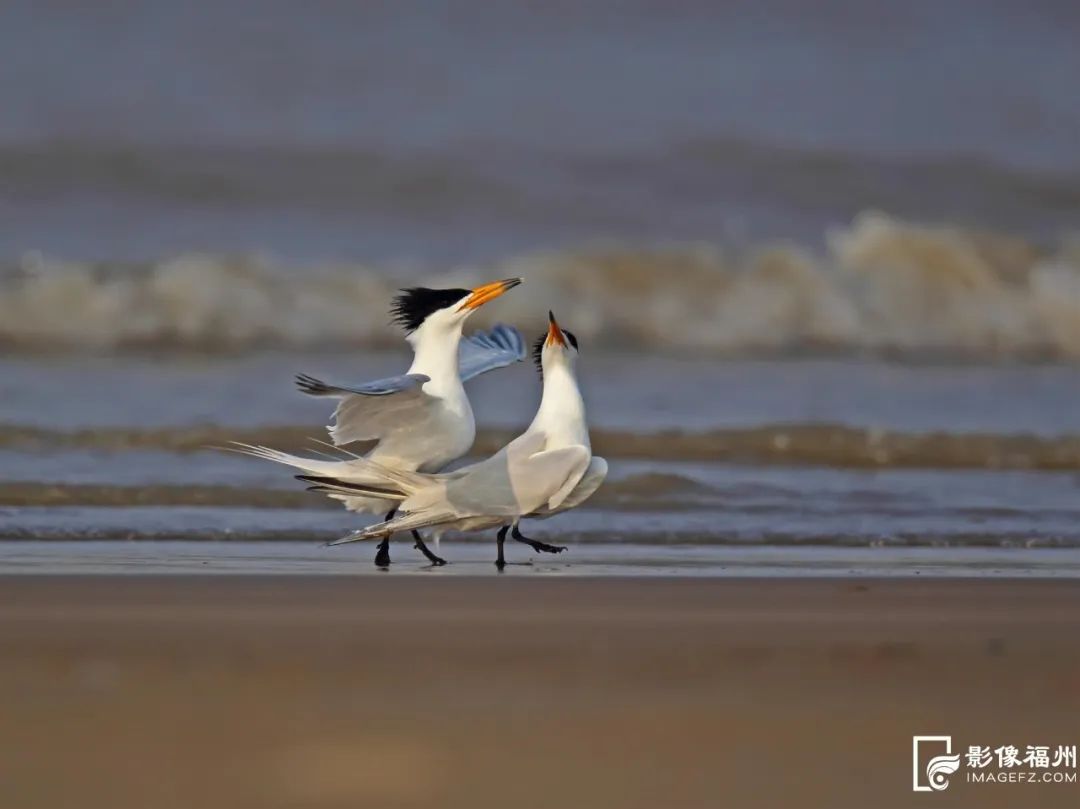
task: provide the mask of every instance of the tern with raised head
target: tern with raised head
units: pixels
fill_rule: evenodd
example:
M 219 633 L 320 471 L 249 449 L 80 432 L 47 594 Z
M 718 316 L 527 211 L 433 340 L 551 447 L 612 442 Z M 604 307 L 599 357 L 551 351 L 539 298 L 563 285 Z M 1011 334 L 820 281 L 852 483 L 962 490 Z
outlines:
M 517 527 L 524 517 L 544 518 L 578 506 L 594 493 L 607 475 L 607 461 L 592 455 L 584 405 L 575 370 L 579 350 L 576 336 L 560 327 L 553 314 L 549 313 L 549 329 L 537 342 L 535 354 L 543 376 L 543 393 L 536 416 L 524 433 L 488 459 L 445 474 L 427 474 L 384 468 L 372 458 L 340 462 L 340 469 L 361 472 L 365 482 L 353 481 L 354 475 L 312 474 L 297 476 L 333 497 L 377 496 L 397 500 L 396 517 L 349 534 L 330 544 L 384 538 L 401 530 L 432 529 L 437 535 L 447 530 L 474 530 L 499 527 L 496 565 L 502 568 L 505 563 L 503 547 L 507 531 L 513 529 L 513 537 L 538 551 L 556 553 L 565 548 L 525 538 Z
M 329 431 L 333 444 L 340 446 L 361 440 L 378 442 L 364 457 L 382 468 L 404 472 L 437 472 L 469 451 L 475 438 L 475 416 L 462 383 L 482 373 L 523 360 L 526 346 L 516 329 L 503 325 L 462 338 L 463 324 L 479 307 L 521 284 L 521 278 L 511 278 L 468 289 L 433 289 L 420 287 L 405 289 L 393 300 L 392 317 L 405 331 L 415 357 L 404 375 L 353 385 L 330 384 L 305 374 L 297 377 L 298 388 L 306 394 L 339 399 Z M 348 483 L 373 483 L 378 482 L 357 465 L 345 470 L 340 462 L 309 459 L 260 448 L 245 447 L 241 450 L 317 474 L 343 475 Z M 339 498 L 350 511 L 385 514 L 390 519 L 397 507 L 397 499 L 360 494 Z M 418 549 L 436 566 L 446 562 L 430 550 L 419 533 L 412 532 Z M 374 561 L 381 567 L 390 564 L 388 533 L 380 544 Z

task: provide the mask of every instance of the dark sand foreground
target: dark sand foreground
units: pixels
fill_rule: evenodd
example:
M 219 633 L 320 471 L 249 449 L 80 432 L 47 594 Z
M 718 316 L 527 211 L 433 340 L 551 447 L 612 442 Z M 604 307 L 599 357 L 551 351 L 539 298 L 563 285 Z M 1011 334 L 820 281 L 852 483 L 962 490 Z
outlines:
M 581 580 L 228 577 L 26 577 L 0 579 L 0 806 L 131 809 L 283 807 L 648 807 L 1074 807 L 1080 804 L 1080 786 L 953 784 L 944 794 L 911 792 L 911 735 L 952 734 L 959 745 L 1080 743 L 1080 581 Z

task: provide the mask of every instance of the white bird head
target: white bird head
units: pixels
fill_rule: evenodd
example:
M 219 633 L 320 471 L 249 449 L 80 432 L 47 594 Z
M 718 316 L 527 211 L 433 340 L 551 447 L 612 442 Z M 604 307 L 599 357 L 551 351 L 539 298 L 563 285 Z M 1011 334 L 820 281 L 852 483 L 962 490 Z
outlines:
M 402 289 L 399 295 L 394 298 L 391 308 L 391 318 L 410 335 L 423 327 L 427 331 L 448 332 L 460 329 L 466 319 L 482 305 L 500 296 L 522 282 L 519 277 L 484 284 L 472 290 L 460 288 L 446 289 L 433 289 L 421 287 Z
M 540 371 L 551 368 L 560 363 L 572 366 L 579 355 L 578 340 L 574 334 L 560 327 L 553 313 L 549 310 L 549 326 L 547 331 L 538 338 L 533 347 L 533 357 Z

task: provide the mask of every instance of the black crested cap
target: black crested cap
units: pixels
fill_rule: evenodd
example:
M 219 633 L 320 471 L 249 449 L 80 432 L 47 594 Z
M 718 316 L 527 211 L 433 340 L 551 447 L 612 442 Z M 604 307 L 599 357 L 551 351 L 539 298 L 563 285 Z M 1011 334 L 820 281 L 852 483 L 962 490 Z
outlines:
M 399 294 L 394 298 L 391 307 L 391 319 L 409 333 L 415 331 L 430 314 L 448 307 L 472 294 L 469 289 L 434 289 L 419 287 L 401 289 Z
M 549 333 L 543 332 L 534 343 L 532 350 L 532 356 L 537 369 L 542 372 L 542 353 L 548 334 Z M 561 330 L 568 342 L 572 345 L 575 350 L 578 350 L 578 340 L 574 334 L 566 330 Z

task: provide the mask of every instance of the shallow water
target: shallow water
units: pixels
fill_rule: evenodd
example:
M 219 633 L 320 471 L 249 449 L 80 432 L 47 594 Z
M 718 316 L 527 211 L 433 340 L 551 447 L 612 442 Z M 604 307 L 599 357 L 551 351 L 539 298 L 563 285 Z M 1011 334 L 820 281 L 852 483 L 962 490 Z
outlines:
M 533 532 L 552 541 L 691 544 L 698 545 L 759 544 L 774 545 L 1060 547 L 1080 546 L 1080 508 L 1076 473 L 970 470 L 866 470 L 646 461 L 612 458 L 610 478 L 585 508 L 532 525 Z M 367 519 L 347 514 L 319 495 L 305 493 L 287 471 L 255 460 L 212 453 L 184 454 L 127 452 L 39 456 L 17 453 L 0 453 L 0 463 L 21 477 L 0 487 L 0 538 L 140 538 L 330 540 Z
M 771 425 L 827 425 L 920 433 L 1058 436 L 1080 433 L 1080 367 L 1066 364 L 965 364 L 953 362 L 906 363 L 854 358 L 783 360 L 730 360 L 650 353 L 600 351 L 583 341 L 580 369 L 592 427 L 644 435 L 675 429 L 696 433 L 721 428 L 754 428 Z M 12 428 L 24 426 L 65 433 L 93 428 L 85 446 L 104 449 L 123 444 L 124 432 L 164 431 L 134 444 L 148 447 L 199 446 L 197 434 L 186 444 L 182 431 L 204 425 L 242 429 L 293 425 L 316 436 L 330 418 L 327 402 L 298 394 L 292 377 L 300 371 L 336 380 L 359 381 L 402 372 L 410 359 L 403 347 L 388 351 L 359 350 L 329 353 L 260 352 L 229 356 L 178 354 L 149 355 L 0 357 L 0 448 L 18 446 L 19 435 Z M 539 375 L 527 361 L 477 378 L 468 387 L 479 426 L 514 429 L 528 422 L 539 398 Z
M 537 557 L 522 546 L 506 548 L 508 564 L 501 574 L 493 567 L 494 543 L 445 543 L 443 550 L 454 561 L 443 567 L 430 567 L 414 552 L 397 551 L 397 560 L 386 570 L 375 568 L 364 549 L 313 547 L 309 544 L 248 542 L 242 543 L 160 541 L 151 543 L 95 541 L 91 542 L 0 543 L 0 573 L 32 575 L 126 574 L 131 575 L 189 574 L 396 576 L 405 575 L 455 576 L 658 577 L 892 577 L 927 576 L 991 578 L 998 577 L 1080 578 L 1080 550 L 1031 551 L 1027 550 L 894 548 L 880 549 L 773 548 L 631 545 L 620 544 L 575 546 L 554 557 Z
M 1080 377 L 1072 366 L 979 366 L 911 365 L 852 360 L 718 361 L 600 354 L 583 355 L 581 367 L 596 447 L 612 465 L 608 481 L 584 508 L 528 527 L 536 536 L 585 548 L 621 545 L 715 549 L 749 547 L 847 549 L 1044 549 L 1080 547 L 1080 412 L 1073 406 Z M 400 354 L 271 354 L 236 357 L 83 358 L 11 359 L 0 362 L 3 415 L 0 432 L 0 538 L 103 541 L 119 538 L 153 540 L 326 542 L 365 522 L 295 482 L 287 470 L 253 459 L 210 449 L 236 437 L 304 451 L 323 450 L 306 439 L 322 437 L 328 406 L 291 390 L 290 373 L 301 369 L 349 379 L 391 372 L 403 362 Z M 471 390 L 482 429 L 476 451 L 494 450 L 536 404 L 536 373 L 523 365 L 481 377 Z

